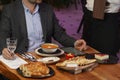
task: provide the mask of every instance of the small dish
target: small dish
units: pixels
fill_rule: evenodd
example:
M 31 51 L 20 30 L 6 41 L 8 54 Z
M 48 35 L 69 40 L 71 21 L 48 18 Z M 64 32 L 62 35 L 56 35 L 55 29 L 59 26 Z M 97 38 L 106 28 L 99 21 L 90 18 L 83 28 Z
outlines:
M 47 57 L 43 58 L 37 59 L 37 61 L 40 61 L 47 64 L 50 64 L 58 62 L 60 59 L 59 57 Z
M 41 49 L 45 52 L 48 53 L 52 53 L 56 52 L 56 50 L 60 47 L 56 44 L 52 43 L 45 43 L 41 45 Z
M 37 48 L 35 51 L 35 53 L 41 56 L 51 57 L 50 56 L 52 57 L 59 56 L 60 56 L 64 54 L 64 51 L 62 49 L 58 48 L 56 52 L 50 54 L 49 52 L 49 54 L 43 51 L 42 50 L 41 48 Z

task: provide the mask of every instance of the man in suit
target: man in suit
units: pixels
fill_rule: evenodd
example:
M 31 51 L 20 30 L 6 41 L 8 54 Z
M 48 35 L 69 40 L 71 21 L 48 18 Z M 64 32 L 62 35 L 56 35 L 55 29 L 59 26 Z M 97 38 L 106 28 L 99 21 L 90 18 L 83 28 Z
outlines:
M 120 29 L 118 18 L 119 18 L 120 1 L 120 0 L 106 0 L 108 2 L 105 3 L 105 1 L 105 0 L 90 0 L 85 0 L 87 1 L 86 8 L 87 8 L 86 12 L 84 16 L 84 21 L 83 34 L 82 38 L 86 40 L 87 44 L 93 47 L 102 53 L 105 53 L 110 55 L 117 56 L 116 53 L 119 51 L 120 47 L 119 42 L 120 42 L 118 38 L 119 29 Z M 103 15 L 100 14 L 100 16 L 93 16 L 93 13 L 96 12 L 97 12 L 97 15 L 102 12 L 103 11 Z M 102 6 L 100 5 L 106 5 L 105 6 L 105 9 L 106 10 L 104 10 L 104 6 Z M 95 4 L 95 2 L 96 1 L 96 3 L 99 3 L 97 4 Z M 106 4 L 101 4 L 100 3 L 104 3 Z M 97 11 L 98 9 L 99 11 L 98 13 Z M 97 10 L 95 11 L 94 10 L 94 9 Z M 97 1 L 100 1 L 98 2 Z M 102 1 L 104 2 L 101 2 Z M 102 9 L 101 6 L 102 8 L 103 7 Z
M 33 51 L 41 45 L 41 44 L 46 43 L 50 43 L 52 37 L 59 42 L 64 46 L 73 46 L 78 49 L 81 50 L 85 49 L 86 44 L 84 40 L 76 40 L 73 38 L 67 35 L 63 28 L 58 24 L 58 20 L 57 20 L 53 11 L 51 7 L 51 6 L 48 5 L 44 3 L 42 3 L 42 0 L 16 0 L 16 1 L 10 4 L 3 8 L 2 19 L 1 17 L 0 38 L 0 49 L 2 52 L 3 57 L 7 59 L 11 59 L 13 58 L 12 55 L 8 54 L 11 53 L 7 50 L 6 45 L 6 38 L 10 37 L 14 37 L 17 38 L 17 47 L 15 52 L 19 52 L 17 53 L 24 52 Z

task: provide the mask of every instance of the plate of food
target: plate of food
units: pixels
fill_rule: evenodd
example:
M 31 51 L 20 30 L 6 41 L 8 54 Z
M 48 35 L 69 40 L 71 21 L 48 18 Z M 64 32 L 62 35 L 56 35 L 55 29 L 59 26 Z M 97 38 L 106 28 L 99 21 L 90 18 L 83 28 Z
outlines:
M 50 67 L 49 67 L 45 64 L 41 62 L 29 62 L 31 63 L 21 65 L 17 70 L 18 73 L 22 76 L 28 78 L 37 78 L 35 79 L 39 78 L 37 79 L 41 78 L 45 78 L 53 76 L 55 74 L 53 69 Z
M 111 55 L 103 53 L 90 53 L 92 54 L 88 53 L 90 54 L 87 53 L 83 55 L 88 59 L 96 59 L 98 63 L 103 64 L 116 64 L 118 62 L 119 58 L 116 56 Z
M 71 58 L 68 60 L 66 60 L 62 62 L 57 63 L 56 66 L 59 70 L 60 69 L 67 71 L 71 73 L 76 74 L 80 73 L 84 71 L 90 71 L 91 70 L 99 64 L 96 63 L 96 59 L 86 59 L 85 56 L 79 56 L 77 57 Z
M 94 54 L 95 57 L 98 63 L 107 63 L 107 62 L 109 59 L 109 55 L 107 54 L 103 54 L 99 53 L 101 54 L 97 53 L 99 54 Z
M 59 57 L 43 57 L 45 58 L 40 58 L 36 60 L 42 62 L 46 64 L 50 64 L 58 62 L 60 59 Z
M 98 53 L 94 53 L 90 54 L 87 53 L 83 55 L 88 59 L 97 59 L 95 60 L 99 63 L 107 63 L 107 62 L 109 59 L 109 55 L 108 54 Z
M 35 53 L 41 56 L 47 56 L 45 57 L 54 56 L 60 56 L 64 54 L 64 51 L 63 50 L 59 48 L 53 53 L 47 53 L 42 50 L 41 47 L 39 49 L 38 47 L 35 51 Z

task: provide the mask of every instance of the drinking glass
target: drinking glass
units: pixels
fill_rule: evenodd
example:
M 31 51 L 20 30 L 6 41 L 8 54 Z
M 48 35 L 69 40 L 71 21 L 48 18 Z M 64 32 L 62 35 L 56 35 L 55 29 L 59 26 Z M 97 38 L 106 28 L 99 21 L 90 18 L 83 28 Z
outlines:
M 17 39 L 15 38 L 8 38 L 6 39 L 7 47 L 8 51 L 12 54 L 10 55 L 14 55 L 14 51 L 16 50 L 17 43 Z

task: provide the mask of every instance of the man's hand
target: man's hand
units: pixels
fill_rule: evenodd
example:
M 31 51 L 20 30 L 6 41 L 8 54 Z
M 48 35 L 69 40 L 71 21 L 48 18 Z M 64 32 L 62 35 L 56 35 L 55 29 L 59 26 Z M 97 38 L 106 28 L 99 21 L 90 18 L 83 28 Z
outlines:
M 86 42 L 82 39 L 78 40 L 77 40 L 74 45 L 74 47 L 78 50 L 83 51 L 81 50 L 86 50 L 87 49 Z
M 9 53 L 11 52 L 7 50 L 9 49 L 5 48 L 2 50 L 2 56 L 6 59 L 10 60 L 14 59 L 14 53 Z

